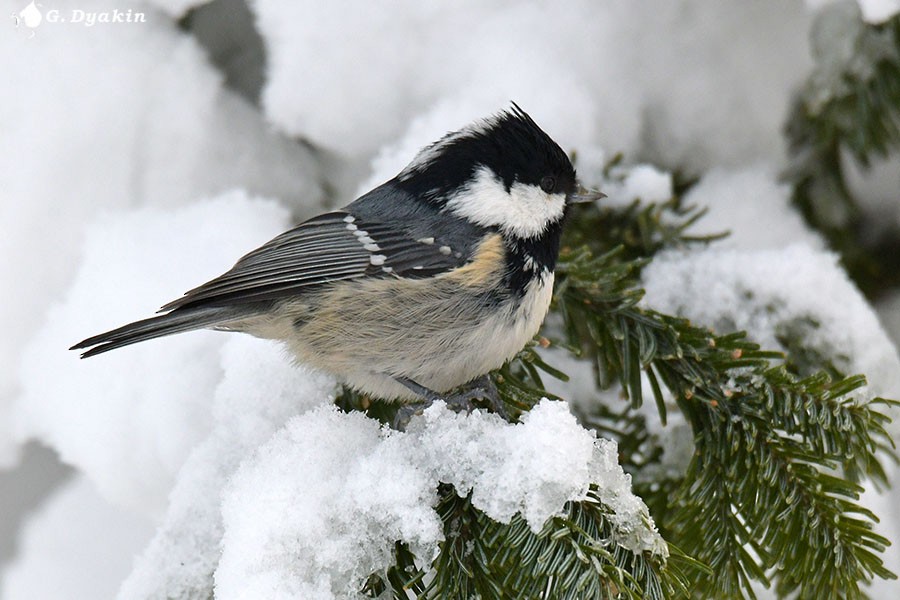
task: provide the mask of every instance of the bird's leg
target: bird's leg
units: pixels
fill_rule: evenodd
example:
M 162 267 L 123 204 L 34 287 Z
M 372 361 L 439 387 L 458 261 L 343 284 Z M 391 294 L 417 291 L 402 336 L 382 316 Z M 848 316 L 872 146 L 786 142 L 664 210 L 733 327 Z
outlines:
M 489 408 L 494 412 L 498 414 L 506 420 L 510 420 L 504 403 L 500 397 L 499 392 L 490 374 L 485 374 L 473 380 L 467 384 L 465 389 L 446 399 L 448 405 L 465 407 L 466 410 L 470 412 L 474 407 L 472 400 L 486 400 Z
M 422 408 L 426 408 L 438 400 L 444 400 L 444 397 L 440 394 L 408 378 L 401 376 L 392 376 L 396 381 L 424 399 L 424 401 L 420 403 L 426 405 Z
M 505 406 L 493 381 L 490 376 L 486 374 L 470 382 L 465 389 L 455 394 L 444 396 L 408 378 L 400 376 L 393 376 L 396 381 L 423 398 L 423 401 L 404 405 L 398 410 L 393 423 L 395 429 L 404 430 L 413 416 L 421 414 L 436 401 L 440 400 L 445 402 L 448 406 L 457 412 L 470 412 L 476 408 L 473 400 L 485 399 L 492 410 L 508 421 L 508 416 Z
M 436 392 L 408 378 L 400 376 L 392 376 L 396 381 L 424 399 L 422 401 L 403 405 L 398 410 L 395 416 L 392 424 L 393 428 L 399 431 L 405 431 L 406 427 L 413 416 L 420 415 L 437 400 L 444 400 L 442 396 Z

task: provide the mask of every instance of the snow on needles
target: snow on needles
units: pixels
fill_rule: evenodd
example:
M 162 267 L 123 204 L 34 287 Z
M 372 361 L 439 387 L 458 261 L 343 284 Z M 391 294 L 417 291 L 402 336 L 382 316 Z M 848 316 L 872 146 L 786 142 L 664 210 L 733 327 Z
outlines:
M 344 414 L 325 406 L 293 419 L 240 468 L 224 494 L 222 555 L 216 575 L 216 598 L 288 598 L 323 599 L 355 597 L 365 576 L 391 566 L 394 541 L 406 541 L 421 561 L 431 561 L 443 536 L 440 519 L 433 509 L 438 482 L 452 483 L 463 496 L 471 490 L 473 504 L 492 518 L 505 523 L 520 512 L 534 531 L 539 531 L 547 519 L 561 510 L 566 501 L 582 499 L 591 483 L 597 484 L 603 501 L 615 512 L 610 518 L 618 530 L 621 543 L 636 552 L 649 551 L 665 555 L 668 548 L 653 527 L 645 504 L 630 492 L 630 478 L 618 467 L 616 443 L 600 440 L 578 425 L 565 403 L 544 400 L 517 424 L 508 424 L 497 416 L 477 411 L 468 416 L 456 414 L 437 402 L 404 433 L 388 430 L 360 414 Z
M 657 256 L 642 274 L 647 296 L 642 301 L 656 310 L 681 315 L 719 332 L 747 331 L 750 337 L 765 348 L 789 350 L 793 345 L 814 353 L 846 374 L 866 373 L 873 392 L 891 397 L 900 395 L 900 357 L 881 326 L 874 311 L 840 266 L 836 255 L 801 244 L 795 244 L 784 248 L 750 251 L 724 250 L 716 245 L 692 252 L 670 251 Z

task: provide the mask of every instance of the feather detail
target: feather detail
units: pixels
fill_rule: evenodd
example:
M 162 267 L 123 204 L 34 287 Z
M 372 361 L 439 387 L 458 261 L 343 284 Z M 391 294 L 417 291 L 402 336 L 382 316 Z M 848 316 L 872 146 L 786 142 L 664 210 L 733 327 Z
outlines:
M 189 291 L 181 298 L 162 306 L 162 311 L 204 306 L 222 306 L 286 298 L 300 294 L 309 288 L 336 281 L 386 275 L 417 277 L 433 276 L 464 264 L 468 257 L 449 255 L 433 245 L 419 242 L 405 231 L 389 224 L 366 221 L 347 211 L 335 211 L 314 218 L 277 237 L 242 258 L 225 274 Z

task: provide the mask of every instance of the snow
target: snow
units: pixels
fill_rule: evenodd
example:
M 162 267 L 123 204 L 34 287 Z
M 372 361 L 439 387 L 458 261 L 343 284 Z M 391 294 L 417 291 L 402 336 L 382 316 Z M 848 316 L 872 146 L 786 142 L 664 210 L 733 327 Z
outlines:
M 624 194 L 641 200 L 646 203 L 661 202 L 671 199 L 673 193 L 672 174 L 663 172 L 651 165 L 642 165 L 632 167 L 624 180 Z
M 394 540 L 405 539 L 416 549 L 433 548 L 441 536 L 440 521 L 431 509 L 436 487 L 412 466 L 412 458 L 389 439 L 381 441 L 379 424 L 358 413 L 343 415 L 330 406 L 294 420 L 256 452 L 255 456 L 241 467 L 224 496 L 222 512 L 225 526 L 221 560 L 216 576 L 216 598 L 328 598 L 351 597 L 369 573 L 389 566 Z
M 590 483 L 598 484 L 601 494 L 617 512 L 612 518 L 623 532 L 641 529 L 641 518 L 646 509 L 638 498 L 630 495 L 630 480 L 618 466 L 616 445 L 608 440 L 600 440 L 578 425 L 564 403 L 545 400 L 523 416 L 519 425 L 508 425 L 497 416 L 479 412 L 467 417 L 438 407 L 426 411 L 423 430 L 412 430 L 422 437 L 424 467 L 431 471 L 435 480 L 453 484 L 461 494 L 473 490 L 472 504 L 495 520 L 506 523 L 517 513 L 523 516 L 535 533 L 539 532 L 546 520 L 561 509 L 565 501 L 583 498 Z M 649 534 L 647 538 L 624 540 L 625 545 L 637 551 L 655 549 L 661 540 Z
M 616 167 L 611 171 L 608 181 L 598 186 L 598 182 L 601 178 L 591 181 L 589 185 L 597 185 L 608 197 L 600 200 L 601 204 L 609 206 L 626 206 L 639 199 L 643 204 L 664 202 L 673 198 L 673 188 L 672 175 L 648 164 L 638 164 L 625 167 Z
M 663 312 L 685 316 L 697 324 L 712 327 L 718 332 L 747 331 L 750 338 L 765 348 L 787 350 L 785 339 L 814 353 L 845 374 L 865 373 L 872 393 L 900 398 L 900 359 L 896 349 L 881 326 L 874 311 L 841 268 L 836 255 L 801 244 L 794 244 L 780 249 L 748 250 L 722 250 L 715 246 L 693 251 L 668 251 L 658 256 L 642 273 L 646 294 L 642 304 Z M 900 434 L 895 423 L 891 430 Z
M 67 287 L 77 266 L 84 225 L 105 211 L 148 205 L 172 207 L 239 186 L 258 194 L 303 200 L 308 212 L 322 198 L 317 171 L 306 149 L 267 130 L 260 114 L 244 102 L 223 90 L 218 76 L 195 41 L 181 33 L 171 20 L 142 4 L 148 22 L 89 28 L 68 23 L 43 23 L 30 41 L 26 35 L 7 35 L 5 30 L 18 32 L 7 19 L 0 44 L 7 93 L 0 95 L 0 223 L 11 224 L 0 238 L 0 279 L 5 291 L 0 323 L 0 464 L 13 462 L 16 446 L 11 442 L 10 401 L 18 392 L 16 367 L 20 350 L 38 328 L 48 307 Z M 87 11 L 123 9 L 119 2 L 98 0 L 52 3 L 63 14 L 74 8 Z
M 491 112 L 515 99 L 567 148 L 601 147 L 633 156 L 640 150 L 670 167 L 683 166 L 695 171 L 714 163 L 734 164 L 762 155 L 779 155 L 783 111 L 794 88 L 801 82 L 810 65 L 804 34 L 810 17 L 801 5 L 778 2 L 743 3 L 694 0 L 687 2 L 569 2 L 563 11 L 557 5 L 470 1 L 442 6 L 410 0 L 357 6 L 351 11 L 338 4 L 263 0 L 253 4 L 269 57 L 269 76 L 262 98 L 267 117 L 282 130 L 348 156 L 373 156 L 398 143 L 417 148 L 450 129 Z M 759 44 L 758 31 L 766 31 L 766 44 Z
M 267 0 L 254 5 L 270 59 L 270 77 L 262 97 L 269 118 L 289 133 L 308 136 L 318 144 L 345 154 L 372 154 L 382 145 L 401 137 L 408 123 L 420 117 L 439 124 L 443 135 L 451 127 L 496 110 L 514 99 L 527 109 L 550 117 L 549 125 L 562 124 L 575 135 L 579 124 L 590 125 L 587 115 L 600 115 L 571 69 L 559 66 L 575 62 L 585 69 L 589 58 L 574 51 L 589 35 L 611 33 L 612 23 L 595 18 L 593 27 L 577 26 L 585 10 L 582 4 L 562 12 L 545 6 L 518 6 L 472 2 L 443 7 L 409 0 L 377 5 L 356 5 L 353 11 L 332 3 L 295 3 Z M 569 116 L 561 114 L 551 99 L 561 92 L 567 96 Z M 625 102 L 624 91 L 609 90 L 604 104 L 612 107 L 617 99 Z M 458 123 L 431 117 L 435 113 L 464 114 Z M 365 90 L 365 96 L 344 93 L 348 76 L 356 90 Z M 625 133 L 612 121 L 607 127 L 619 137 Z M 297 95 L 295 82 L 303 80 L 305 93 Z M 318 109 L 324 101 L 333 107 L 325 115 Z M 612 74 L 626 82 L 624 70 Z M 465 43 L 459 33 L 466 30 Z M 435 140 L 430 135 L 423 142 Z
M 883 298 L 879 300 L 875 307 L 884 326 L 887 333 L 891 338 L 896 346 L 900 349 L 900 290 L 894 290 Z
M 64 460 L 85 472 L 108 500 L 151 514 L 161 513 L 174 477 L 195 444 L 206 436 L 211 426 L 211 398 L 222 375 L 219 350 L 229 334 L 200 332 L 142 344 L 82 361 L 68 347 L 85 337 L 153 314 L 162 303 L 180 296 L 184 291 L 226 270 L 245 252 L 281 232 L 288 223 L 286 210 L 272 201 L 248 198 L 243 192 L 235 192 L 177 209 L 145 208 L 106 217 L 87 229 L 81 264 L 74 274 L 74 283 L 61 302 L 51 309 L 45 324 L 24 349 L 21 369 L 22 395 L 14 406 L 19 438 L 34 437 L 55 448 Z
M 900 11 L 900 0 L 856 0 L 864 21 L 871 24 L 878 24 L 883 23 L 891 18 Z M 819 9 L 824 6 L 837 3 L 842 0 L 806 0 L 807 5 L 814 9 Z
M 900 12 L 900 0 L 857 0 L 862 11 L 863 17 L 866 22 L 874 24 L 880 24 L 890 19 Z
M 777 249 L 793 243 L 802 243 L 817 249 L 824 249 L 824 242 L 818 234 L 810 230 L 797 210 L 790 203 L 790 186 L 778 181 L 777 171 L 772 165 L 757 164 L 738 168 L 714 168 L 709 170 L 684 198 L 684 204 L 708 209 L 707 215 L 691 228 L 691 235 L 710 235 L 730 232 L 726 239 L 716 242 L 714 247 L 719 249 L 728 247 L 748 250 Z
M 134 556 L 152 535 L 154 523 L 138 515 L 109 505 L 86 478 L 79 476 L 67 482 L 27 519 L 20 535 L 21 554 L 2 571 L 0 594 L 5 600 L 77 600 L 114 597 L 117 584 L 130 570 Z
M 870 233 L 873 237 L 891 230 L 900 227 L 900 202 L 898 202 L 897 191 L 900 187 L 900 153 L 895 153 L 885 157 L 872 156 L 868 168 L 863 168 L 848 152 L 841 152 L 841 164 L 847 185 L 849 191 L 867 217 L 874 230 Z
M 649 380 L 642 373 L 642 391 L 643 403 L 636 411 L 644 417 L 649 437 L 645 448 L 660 449 L 662 453 L 657 464 L 650 463 L 631 475 L 639 482 L 653 482 L 664 478 L 677 479 L 683 475 L 695 451 L 691 428 L 666 387 L 662 387 L 663 399 L 667 408 L 667 423 L 663 425 Z M 605 390 L 597 389 L 592 361 L 575 357 L 568 351 L 552 346 L 540 351 L 542 358 L 550 365 L 560 370 L 570 378 L 566 382 L 547 376 L 543 380 L 547 391 L 570 402 L 580 415 L 595 416 L 600 405 L 619 413 L 630 404 L 618 382 Z
M 630 478 L 618 467 L 615 443 L 597 439 L 577 424 L 565 403 L 544 401 L 514 425 L 479 410 L 468 416 L 456 414 L 438 402 L 413 422 L 407 434 L 385 429 L 360 414 L 342 414 L 332 407 L 323 407 L 293 419 L 243 463 L 225 491 L 222 510 L 224 525 L 221 560 L 216 575 L 216 598 L 353 598 L 367 575 L 391 566 L 393 544 L 398 539 L 406 541 L 421 560 L 430 561 L 443 537 L 440 519 L 432 508 L 438 482 L 451 483 L 462 496 L 471 491 L 473 504 L 495 520 L 507 523 L 516 512 L 522 514 L 535 532 L 568 500 L 583 499 L 590 483 L 597 483 L 603 500 L 616 512 L 611 517 L 622 544 L 636 552 L 649 551 L 665 555 L 668 549 L 654 528 L 642 501 L 630 492 Z
M 885 551 L 882 557 L 886 566 L 896 573 L 900 565 L 900 548 L 896 542 L 900 537 L 900 520 L 898 516 L 897 469 L 895 467 L 891 480 L 894 487 L 890 490 L 880 491 L 870 482 L 862 483 L 865 489 L 860 498 L 860 503 L 875 514 L 882 518 L 880 523 L 875 526 L 875 531 L 893 542 Z M 867 588 L 867 592 L 871 598 L 892 598 L 897 595 L 898 585 L 897 580 L 885 580 L 877 579 Z
M 167 512 L 152 541 L 136 562 L 133 570 L 118 593 L 121 599 L 157 597 L 176 598 L 211 596 L 213 588 L 213 575 L 218 564 L 223 527 L 220 508 L 223 489 L 242 461 L 292 417 L 320 404 L 333 401 L 334 382 L 327 377 L 293 365 L 279 345 L 247 336 L 232 336 L 221 349 L 221 367 L 223 375 L 213 395 L 212 416 L 214 424 L 208 436 L 197 444 L 179 472 L 175 486 L 170 494 Z

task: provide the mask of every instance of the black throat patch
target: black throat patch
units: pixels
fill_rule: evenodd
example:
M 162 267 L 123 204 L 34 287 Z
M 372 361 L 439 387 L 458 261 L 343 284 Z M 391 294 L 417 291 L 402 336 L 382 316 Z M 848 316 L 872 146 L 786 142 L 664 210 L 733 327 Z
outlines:
M 541 277 L 546 273 L 554 271 L 558 257 L 563 224 L 562 220 L 553 224 L 540 236 L 528 238 L 505 237 L 505 242 L 507 254 L 507 269 L 505 283 L 509 290 L 520 297 L 526 293 L 528 284 L 533 280 Z

